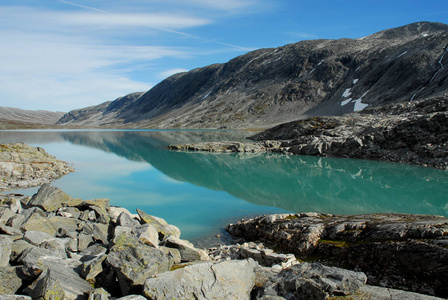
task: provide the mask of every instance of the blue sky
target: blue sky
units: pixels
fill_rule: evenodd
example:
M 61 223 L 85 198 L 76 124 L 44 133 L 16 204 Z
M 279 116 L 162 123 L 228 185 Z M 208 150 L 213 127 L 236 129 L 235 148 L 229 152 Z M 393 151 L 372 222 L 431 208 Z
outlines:
M 428 21 L 448 23 L 448 0 L 387 0 L 326 0 L 157 0 L 0 0 L 0 106 L 59 111 L 67 111 L 112 100 L 131 92 L 148 90 L 169 75 L 215 63 L 222 63 L 255 49 L 274 47 L 309 39 L 359 38 L 384 29 L 400 26 L 419 21 Z

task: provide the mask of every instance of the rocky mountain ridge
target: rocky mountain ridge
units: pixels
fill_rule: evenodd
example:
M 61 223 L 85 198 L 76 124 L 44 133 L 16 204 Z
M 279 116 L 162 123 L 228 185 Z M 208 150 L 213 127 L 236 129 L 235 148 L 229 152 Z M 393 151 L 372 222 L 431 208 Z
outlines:
M 248 128 L 267 127 L 312 116 L 337 115 L 361 110 L 367 106 L 372 107 L 393 103 L 439 96 L 446 92 L 448 71 L 445 67 L 447 59 L 448 25 L 439 23 L 419 22 L 397 28 L 385 30 L 360 39 L 311 40 L 272 49 L 260 49 L 235 58 L 226 63 L 210 65 L 187 72 L 176 74 L 164 80 L 144 94 L 131 94 L 111 102 L 88 108 L 70 112 L 57 122 L 61 125 L 71 125 L 143 128 Z
M 25 110 L 16 108 L 6 107 L 0 107 L 0 125 L 10 122 L 17 124 L 21 124 L 22 126 L 34 124 L 47 125 L 52 125 L 58 121 L 63 115 L 64 117 L 65 112 L 56 112 L 41 110 Z

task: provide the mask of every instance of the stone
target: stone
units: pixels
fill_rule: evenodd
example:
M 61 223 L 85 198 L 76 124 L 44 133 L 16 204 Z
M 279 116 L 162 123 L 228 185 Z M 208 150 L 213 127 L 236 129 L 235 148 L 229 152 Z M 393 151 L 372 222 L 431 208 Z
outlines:
M 117 274 L 118 279 L 121 291 L 125 295 L 135 290 L 137 291 L 141 291 L 141 287 L 147 278 L 156 274 L 170 270 L 170 260 L 158 249 L 142 244 L 134 235 L 124 232 L 123 231 L 116 239 L 115 245 L 111 248 L 106 261 L 110 264 Z
M 43 210 L 51 212 L 56 211 L 60 208 L 66 206 L 75 206 L 83 201 L 79 199 L 75 199 L 58 188 L 50 185 L 51 184 L 43 184 L 39 190 L 31 199 L 28 205 L 35 206 L 42 208 Z
M 13 242 L 11 238 L 5 235 L 0 235 L 0 267 L 5 267 L 9 266 L 10 258 L 12 250 L 12 244 Z
M 153 216 L 149 215 L 143 211 L 137 208 L 137 212 L 140 218 L 142 223 L 154 225 L 158 230 L 158 231 L 162 236 L 162 240 L 164 237 L 173 236 L 180 238 L 181 231 L 175 226 L 174 225 L 170 225 L 164 220 L 160 218 Z
M 103 255 L 94 256 L 89 260 L 83 261 L 81 272 L 81 276 L 88 282 L 93 286 L 95 286 L 96 279 L 95 279 L 102 271 L 103 273 L 103 268 L 102 264 L 108 256 L 105 254 L 101 254 Z
M 24 251 L 35 247 L 35 246 L 22 239 L 21 239 L 13 241 L 11 247 L 11 253 L 10 260 L 13 262 L 15 262 L 21 255 Z
M 15 237 L 21 237 L 23 234 L 20 230 L 13 227 L 12 227 L 5 225 L 0 224 L 0 234 L 4 234 L 9 235 Z
M 53 239 L 46 241 L 42 242 L 39 246 L 39 247 L 50 250 L 53 254 L 54 255 L 59 257 L 63 259 L 67 258 L 66 249 L 66 244 L 65 240 L 54 238 Z
M 172 262 L 174 264 L 179 264 L 181 261 L 181 255 L 179 250 L 174 248 L 170 248 L 163 246 L 161 246 L 157 248 L 164 253 Z
M 130 215 L 125 212 L 122 212 L 118 217 L 116 222 L 119 226 L 130 227 L 135 227 L 140 225 L 141 224 Z
M 162 273 L 146 280 L 144 286 L 143 295 L 150 299 L 250 299 L 250 293 L 255 283 L 254 269 L 257 263 L 250 259 L 249 260 L 233 261 L 227 261 L 215 264 L 210 262 L 202 262 L 169 272 Z
M 49 220 L 52 225 L 58 232 L 61 228 L 67 231 L 75 232 L 79 229 L 79 225 L 81 221 L 74 218 L 70 218 L 60 216 L 56 216 L 49 218 Z
M 105 289 L 101 288 L 97 288 L 90 292 L 88 300 L 107 300 L 111 299 L 111 296 Z
M 78 245 L 77 247 L 78 251 L 82 251 L 84 250 L 93 244 L 94 244 L 94 240 L 92 236 L 81 233 L 80 233 L 78 237 Z
M 140 295 L 129 295 L 127 296 L 118 298 L 115 300 L 146 300 L 146 298 Z
M 9 219 L 6 225 L 10 226 L 18 230 L 20 230 L 20 229 L 22 225 L 26 219 L 23 215 L 19 214 L 17 214 L 15 215 Z
M 104 244 L 104 245 L 108 245 L 109 241 L 108 240 L 108 233 L 109 227 L 107 224 L 95 223 L 86 223 L 82 230 L 82 233 L 92 236 L 95 242 L 100 242 Z
M 54 268 L 50 268 L 43 271 L 35 281 L 23 291 L 27 294 L 36 299 L 57 299 L 76 300 L 85 298 L 90 292 L 93 289 L 88 282 L 80 278 L 76 273 L 69 269 L 61 268 L 60 269 Z
M 42 243 L 54 239 L 54 236 L 49 234 L 45 232 L 40 231 L 28 230 L 30 231 L 26 231 L 23 236 L 23 239 L 33 245 L 38 246 Z
M 57 231 L 49 220 L 49 219 L 43 216 L 38 213 L 34 213 L 28 218 L 26 220 L 21 227 L 23 231 L 41 231 L 49 234 L 53 236 L 55 236 L 57 232 Z
M 22 279 L 19 275 L 20 270 L 20 267 L 16 266 L 14 267 L 0 267 L 0 294 L 13 294 L 17 292 L 21 286 L 22 284 Z
M 124 208 L 120 207 L 112 206 L 110 206 L 109 210 L 109 214 L 112 222 L 117 223 L 117 220 L 120 214 L 124 212 L 125 213 L 132 217 L 133 217 L 132 213 L 128 210 Z
M 72 207 L 62 207 L 57 210 L 57 216 L 61 216 L 67 218 L 71 218 L 78 219 L 81 213 L 78 208 Z
M 6 207 L 0 207 L 0 224 L 6 224 L 11 217 L 15 216 L 15 213 L 8 208 Z
M 387 300 L 404 300 L 402 299 L 411 300 L 441 300 L 442 298 L 435 297 L 427 295 L 421 294 L 400 290 L 375 286 L 367 285 L 363 286 L 355 299 L 364 299 Z
M 9 295 L 3 294 L 5 295 L 0 295 L 0 300 L 32 300 L 32 298 L 28 296 L 16 295 Z
M 280 272 L 276 277 L 272 278 L 265 283 L 262 290 L 259 291 L 259 297 L 267 295 L 268 296 L 294 297 L 296 299 L 326 299 L 333 296 L 347 296 L 355 294 L 365 285 L 367 278 L 364 273 L 351 271 L 338 268 L 325 266 L 317 263 L 302 263 L 291 267 Z
M 93 244 L 85 249 L 79 253 L 82 256 L 100 256 L 106 253 L 108 249 L 104 246 L 100 244 Z
M 170 236 L 163 240 L 163 245 L 166 247 L 178 249 L 180 253 L 181 257 L 181 261 L 186 262 L 200 260 L 209 260 L 208 254 L 204 250 L 195 248 L 193 244 L 185 240 L 182 240 L 174 236 Z
M 159 240 L 159 236 L 158 231 L 156 227 L 150 224 L 144 224 L 133 228 L 133 231 L 142 243 L 158 248 Z

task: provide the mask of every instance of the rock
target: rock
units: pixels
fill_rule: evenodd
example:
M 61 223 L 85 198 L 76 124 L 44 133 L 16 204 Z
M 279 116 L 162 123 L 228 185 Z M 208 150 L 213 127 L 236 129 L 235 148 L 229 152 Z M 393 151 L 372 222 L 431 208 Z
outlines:
M 179 238 L 181 233 L 179 229 L 175 226 L 174 225 L 170 225 L 164 220 L 160 218 L 146 214 L 144 211 L 137 209 L 137 212 L 142 222 L 142 223 L 149 224 L 153 225 L 153 226 L 157 227 L 158 231 L 162 236 L 161 239 L 163 239 L 163 237 L 172 236 Z
M 75 199 L 64 192 L 60 188 L 54 187 L 49 184 L 43 184 L 39 190 L 31 199 L 28 205 L 36 206 L 42 208 L 43 210 L 51 212 L 56 211 L 60 208 L 66 206 L 75 206 L 83 201 L 79 199 Z
M 123 231 L 115 240 L 115 245 L 111 248 L 106 261 L 110 264 L 117 274 L 118 279 L 121 291 L 125 295 L 133 291 L 141 292 L 141 288 L 145 280 L 149 277 L 156 274 L 170 270 L 170 261 L 160 250 L 143 244 L 133 235 Z
M 31 250 L 29 249 L 36 247 L 22 239 L 20 239 L 14 241 L 11 246 L 11 250 L 12 250 L 10 258 L 11 261 L 14 262 L 18 259 L 25 250 Z
M 6 224 L 11 217 L 15 216 L 15 213 L 13 211 L 6 207 L 0 207 L 0 224 Z
M 357 293 L 361 287 L 365 285 L 367 278 L 364 273 L 351 271 L 333 267 L 324 266 L 317 263 L 302 263 L 291 267 L 280 272 L 277 277 L 272 278 L 264 284 L 263 289 L 259 291 L 259 297 L 266 295 L 271 296 L 279 296 L 287 298 L 304 299 L 326 299 L 333 296 L 349 296 Z
M 95 279 L 102 271 L 103 273 L 103 268 L 102 264 L 108 256 L 105 254 L 101 254 L 103 255 L 94 256 L 89 260 L 84 261 L 82 265 L 81 274 L 82 277 L 93 286 L 95 286 L 96 279 Z
M 254 269 L 257 264 L 252 260 L 243 260 L 241 261 L 227 261 L 215 264 L 208 262 L 198 263 L 170 272 L 166 272 L 155 276 L 146 280 L 144 286 L 144 296 L 150 299 L 250 299 L 250 293 L 254 285 L 255 281 Z
M 0 267 L 5 267 L 9 266 L 9 263 L 12 250 L 12 243 L 13 243 L 12 239 L 5 235 L 0 235 Z
M 200 260 L 210 260 L 207 254 L 204 250 L 195 248 L 193 244 L 185 240 L 182 240 L 174 236 L 170 236 L 163 240 L 163 244 L 165 247 L 178 249 L 180 253 L 181 257 L 181 261 L 186 262 Z
M 100 242 L 105 245 L 108 245 L 109 241 L 108 240 L 108 234 L 109 226 L 108 224 L 94 223 L 88 223 L 83 227 L 82 232 L 83 233 L 90 236 L 94 239 L 95 242 Z
M 174 264 L 179 264 L 181 261 L 181 255 L 179 250 L 178 249 L 170 248 L 163 246 L 161 246 L 157 248 L 164 253 L 173 263 Z
M 4 234 L 12 236 L 17 238 L 22 236 L 23 235 L 21 231 L 20 230 L 13 227 L 12 227 L 5 225 L 0 224 L 0 234 Z
M 13 294 L 17 292 L 21 286 L 22 284 L 22 279 L 19 275 L 20 270 L 20 267 L 15 266 L 17 267 L 0 267 L 0 295 L 3 294 Z
M 42 243 L 54 239 L 54 236 L 49 234 L 45 232 L 40 231 L 36 231 L 30 230 L 31 231 L 26 231 L 23 236 L 23 239 L 33 245 L 38 246 Z
M 404 299 L 409 300 L 441 300 L 442 298 L 435 297 L 406 291 L 387 288 L 380 287 L 374 286 L 366 285 L 361 288 L 359 293 L 354 299 L 366 299 L 389 300 L 400 300 Z
M 0 300 L 32 300 L 32 298 L 28 296 L 16 295 L 0 295 Z
M 142 296 L 138 295 L 130 295 L 123 297 L 115 299 L 118 300 L 146 300 L 146 298 Z
M 25 289 L 25 293 L 26 293 L 35 299 L 62 299 L 73 300 L 85 298 L 93 288 L 86 281 L 82 279 L 74 272 L 68 269 L 60 268 L 62 269 L 50 268 L 43 271 L 33 284 Z
M 53 236 L 55 236 L 57 232 L 57 231 L 49 220 L 49 219 L 43 216 L 39 213 L 35 212 L 28 218 L 25 221 L 21 226 L 22 230 L 27 231 L 39 231 L 47 233 Z
M 94 240 L 92 236 L 81 233 L 80 233 L 78 237 L 78 243 L 77 247 L 78 251 L 82 251 L 84 250 L 93 244 L 94 244 Z
M 270 221 L 265 217 L 261 217 L 231 225 L 227 228 L 231 234 L 244 237 L 250 240 L 263 240 L 293 253 L 302 258 L 309 256 L 334 264 L 362 271 L 367 274 L 370 283 L 442 297 L 448 297 L 448 288 L 443 282 L 448 281 L 448 248 L 444 247 L 448 242 L 448 218 L 436 216 L 396 214 L 376 214 L 353 216 L 341 216 L 322 214 L 296 214 Z
M 57 210 L 57 216 L 60 216 L 66 218 L 71 218 L 78 219 L 81 213 L 78 208 L 72 207 L 62 207 Z
M 150 224 L 145 224 L 134 228 L 133 231 L 142 243 L 158 248 L 159 240 L 159 236 L 158 231 L 156 227 Z
M 61 228 L 67 231 L 75 232 L 79 229 L 79 225 L 81 221 L 78 220 L 73 218 L 69 218 L 61 216 L 56 216 L 49 218 L 49 220 L 52 225 L 58 232 Z
M 133 217 L 132 213 L 130 213 L 127 209 L 120 207 L 112 206 L 109 208 L 109 212 L 110 216 L 112 222 L 117 223 L 117 220 L 120 214 L 124 212 L 125 213 L 129 215 L 131 217 Z
M 102 288 L 97 288 L 90 292 L 88 300 L 107 300 L 111 299 L 111 295 L 105 290 Z
M 104 246 L 99 244 L 93 244 L 79 253 L 82 256 L 100 256 L 106 253 L 108 249 Z
M 140 225 L 140 222 L 139 222 L 132 217 L 132 216 L 125 212 L 122 212 L 118 217 L 116 222 L 119 226 L 130 227 L 135 227 Z

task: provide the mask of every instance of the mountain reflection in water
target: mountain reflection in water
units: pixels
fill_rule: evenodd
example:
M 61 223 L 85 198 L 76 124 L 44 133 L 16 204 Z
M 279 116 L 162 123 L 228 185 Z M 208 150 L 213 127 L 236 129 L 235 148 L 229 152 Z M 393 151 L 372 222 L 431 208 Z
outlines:
M 448 215 L 448 172 L 422 167 L 373 161 L 270 154 L 222 154 L 191 152 L 173 152 L 163 148 L 166 144 L 206 141 L 243 140 L 247 132 L 219 131 L 22 131 L 18 132 L 0 132 L 0 142 L 22 141 L 43 147 L 50 153 L 70 162 L 70 154 L 55 155 L 57 146 L 63 144 L 68 149 L 71 145 L 84 146 L 120 156 L 130 162 L 151 166 L 171 180 L 171 184 L 153 181 L 154 179 L 145 180 L 144 169 L 134 173 L 132 189 L 128 191 L 128 198 L 114 202 L 116 194 L 93 196 L 111 198 L 112 204 L 128 207 L 140 207 L 143 203 L 132 203 L 133 192 L 167 191 L 165 195 L 158 198 L 160 203 L 149 205 L 148 209 L 151 214 L 155 206 L 165 206 L 160 210 L 161 216 L 174 223 L 184 213 L 198 219 L 215 219 L 222 226 L 222 222 L 245 216 L 237 209 L 241 202 L 231 202 L 235 209 L 232 217 L 232 207 L 224 208 L 219 205 L 220 201 L 244 201 L 254 204 L 245 208 L 244 214 L 249 215 L 260 213 L 297 212 L 318 212 L 340 214 L 360 214 L 378 212 L 391 212 Z M 195 193 L 204 193 L 200 197 L 209 197 L 210 207 L 203 201 L 189 203 L 169 202 L 171 190 L 180 182 L 189 184 L 182 189 Z M 87 177 L 95 174 L 95 169 L 90 169 L 91 174 L 79 174 Z M 119 180 L 110 179 L 111 184 L 120 184 Z M 140 189 L 139 185 L 148 185 L 147 189 Z M 191 184 L 203 189 L 191 189 Z M 208 216 L 198 217 L 201 211 Z M 107 170 L 108 166 L 98 166 Z M 238 198 L 232 200 L 228 195 Z M 193 200 L 196 195 L 189 195 Z M 193 231 L 195 224 L 190 224 Z

